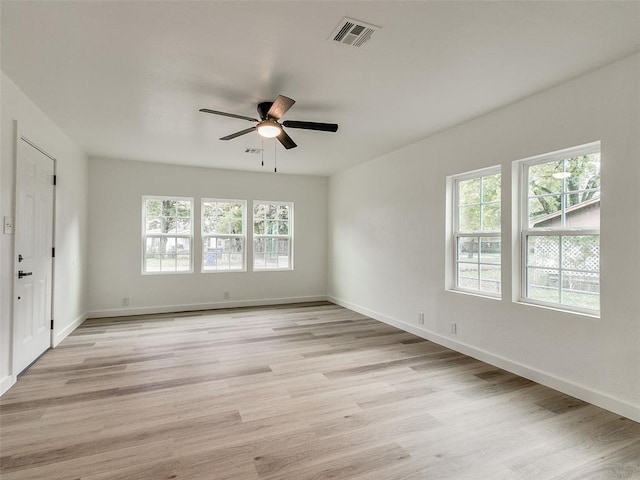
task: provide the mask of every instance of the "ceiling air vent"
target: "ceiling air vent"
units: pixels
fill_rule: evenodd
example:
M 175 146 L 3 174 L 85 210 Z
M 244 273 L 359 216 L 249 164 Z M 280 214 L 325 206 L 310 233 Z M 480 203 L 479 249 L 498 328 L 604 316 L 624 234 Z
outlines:
M 334 31 L 331 37 L 333 41 L 355 47 L 360 47 L 370 39 L 373 33 L 381 28 L 380 27 L 347 17 L 345 17 Z

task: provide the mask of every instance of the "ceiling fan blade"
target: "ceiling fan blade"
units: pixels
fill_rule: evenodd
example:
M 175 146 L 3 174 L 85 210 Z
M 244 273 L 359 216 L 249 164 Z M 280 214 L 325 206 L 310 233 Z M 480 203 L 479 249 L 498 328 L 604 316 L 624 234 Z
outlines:
M 250 117 L 235 114 L 224 112 L 212 110 L 204 108 L 199 110 L 200 112 L 213 114 L 230 117 L 235 118 L 242 119 L 254 122 L 258 122 L 258 120 Z
M 322 123 L 315 122 L 297 121 L 283 121 L 282 125 L 289 128 L 294 128 L 312 130 L 332 132 L 336 132 L 338 129 L 338 124 Z
M 291 138 L 283 129 L 282 132 L 276 137 L 284 147 L 286 149 L 291 149 L 297 147 L 297 145 Z
M 276 119 L 278 121 L 295 102 L 296 101 L 285 96 L 279 95 L 272 105 L 267 113 L 267 116 Z
M 252 132 L 256 130 L 256 127 L 251 127 L 244 130 L 236 132 L 232 134 L 220 138 L 220 140 L 230 140 L 235 138 L 246 134 Z

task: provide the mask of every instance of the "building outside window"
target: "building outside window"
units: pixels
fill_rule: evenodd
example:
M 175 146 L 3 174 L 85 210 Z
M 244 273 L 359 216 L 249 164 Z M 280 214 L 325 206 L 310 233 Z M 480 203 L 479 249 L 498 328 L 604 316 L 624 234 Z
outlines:
M 142 196 L 142 274 L 189 273 L 193 271 L 192 253 L 193 237 L 193 198 L 176 197 Z
M 253 207 L 253 269 L 257 271 L 276 270 L 293 270 L 293 202 L 277 202 L 255 201 Z
M 245 235 L 246 225 L 246 201 L 239 200 L 202 199 L 201 204 L 202 258 L 202 272 L 221 272 L 246 271 Z
M 523 301 L 585 313 L 598 314 L 600 308 L 600 144 L 593 144 L 546 155 L 521 162 L 522 172 L 522 186 L 520 194 L 521 213 L 522 267 L 522 289 L 521 296 Z
M 498 297 L 501 293 L 501 178 L 499 166 L 484 170 L 460 175 L 453 177 L 453 211 L 454 289 Z

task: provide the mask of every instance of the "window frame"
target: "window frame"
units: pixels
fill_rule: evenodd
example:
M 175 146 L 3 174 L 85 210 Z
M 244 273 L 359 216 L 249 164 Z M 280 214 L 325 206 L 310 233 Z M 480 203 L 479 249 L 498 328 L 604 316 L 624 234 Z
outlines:
M 288 201 L 272 201 L 254 200 L 252 204 L 251 216 L 252 232 L 252 272 L 258 272 L 294 271 L 294 202 Z M 255 209 L 257 205 L 262 205 L 285 206 L 289 207 L 288 230 L 288 235 L 256 234 L 255 229 Z M 289 263 L 288 267 L 284 268 L 256 268 L 256 244 L 255 240 L 258 238 L 288 239 L 289 249 L 288 253 Z
M 500 164 L 482 169 L 451 176 L 452 198 L 451 250 L 452 280 L 451 290 L 494 299 L 501 299 L 503 288 L 502 269 L 503 265 L 502 258 L 502 232 L 503 228 L 502 211 L 502 189 L 503 177 Z M 492 202 L 484 202 L 482 196 L 482 187 L 480 193 L 480 201 L 478 205 L 495 204 L 500 204 L 500 229 L 496 231 L 480 230 L 469 232 L 461 232 L 459 226 L 459 213 L 460 203 L 459 186 L 460 182 L 478 178 L 482 186 L 482 177 L 500 175 L 501 194 L 497 200 Z M 466 288 L 459 285 L 459 263 L 475 263 L 473 262 L 459 262 L 459 242 L 461 238 L 477 238 L 480 246 L 481 238 L 496 237 L 500 239 L 500 263 L 482 263 L 479 252 L 476 264 L 478 268 L 478 288 L 481 284 L 480 270 L 482 265 L 498 266 L 500 271 L 500 289 L 498 293 L 477 289 Z M 480 214 L 482 223 L 482 208 Z
M 519 188 L 517 194 L 517 201 L 519 216 L 518 230 L 519 238 L 519 280 L 517 302 L 532 305 L 600 318 L 601 308 L 601 286 L 600 253 L 597 273 L 599 289 L 598 293 L 600 308 L 596 310 L 588 308 L 560 303 L 562 299 L 562 272 L 575 270 L 570 268 L 562 267 L 562 241 L 564 237 L 598 236 L 598 246 L 600 246 L 600 227 L 529 227 L 529 168 L 533 166 L 598 153 L 602 160 L 601 143 L 598 141 L 532 157 L 518 161 Z M 530 237 L 543 237 L 541 236 L 557 237 L 559 242 L 558 267 L 550 267 L 546 268 L 557 270 L 560 277 L 558 290 L 559 294 L 558 302 L 550 302 L 528 297 L 528 268 L 545 268 L 529 264 L 528 241 Z M 567 208 L 564 204 L 564 196 L 570 191 L 565 189 L 563 180 L 563 189 L 559 194 L 563 205 L 560 210 L 560 214 L 563 219 Z M 601 183 L 597 191 L 601 199 Z M 593 273 L 586 270 L 584 272 Z
M 142 195 L 142 203 L 141 201 L 142 213 L 141 218 L 142 222 L 141 235 L 141 250 L 142 254 L 141 265 L 141 275 L 162 275 L 185 274 L 190 274 L 194 272 L 194 213 L 195 203 L 193 197 L 168 196 L 158 195 Z M 186 201 L 190 203 L 190 234 L 166 233 L 155 233 L 149 234 L 146 229 L 147 225 L 147 210 L 146 206 L 148 200 L 171 201 Z M 148 238 L 184 238 L 189 240 L 189 270 L 160 271 L 147 271 L 147 265 L 146 244 Z
M 204 197 L 200 199 L 200 215 L 201 255 L 201 262 L 200 271 L 205 274 L 214 273 L 241 273 L 247 271 L 247 200 L 239 199 L 225 199 Z M 242 234 L 208 234 L 204 232 L 204 202 L 227 203 L 234 203 L 242 205 Z M 225 270 L 221 269 L 205 269 L 205 241 L 210 238 L 242 238 L 243 251 L 242 252 L 242 269 L 229 269 Z

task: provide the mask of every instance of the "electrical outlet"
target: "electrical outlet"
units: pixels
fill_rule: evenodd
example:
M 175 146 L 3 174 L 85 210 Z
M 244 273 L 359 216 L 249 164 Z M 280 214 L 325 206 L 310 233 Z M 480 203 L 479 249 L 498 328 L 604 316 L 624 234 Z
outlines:
M 225 300 L 229 300 L 231 297 L 231 292 L 227 291 L 225 291 L 224 294 L 224 298 Z
M 129 306 L 130 304 L 130 298 L 128 297 L 122 297 L 121 301 L 121 305 L 124 306 Z
M 418 324 L 424 325 L 424 312 L 419 312 L 418 315 L 418 321 L 417 319 Z
M 456 333 L 457 335 L 457 324 L 455 323 L 450 323 L 450 333 L 455 335 Z

